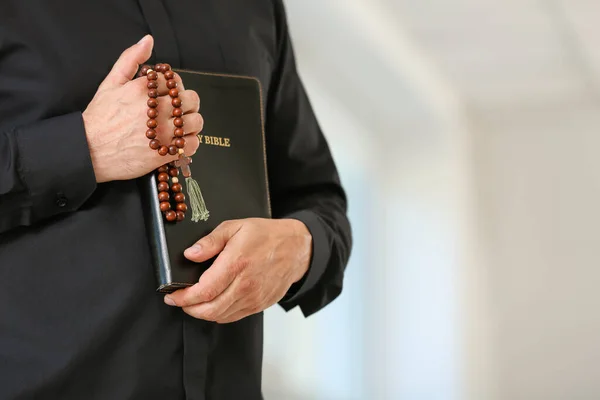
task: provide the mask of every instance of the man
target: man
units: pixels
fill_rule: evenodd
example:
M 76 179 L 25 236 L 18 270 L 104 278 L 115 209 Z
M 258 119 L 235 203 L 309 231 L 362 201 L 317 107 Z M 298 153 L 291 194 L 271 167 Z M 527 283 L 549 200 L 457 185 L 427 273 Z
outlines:
M 261 399 L 262 311 L 277 302 L 286 310 L 299 306 L 305 315 L 313 314 L 339 295 L 351 245 L 345 195 L 326 142 L 318 126 L 297 73 L 282 1 L 130 0 L 78 1 L 4 0 L 0 14 L 0 298 L 0 399 Z M 198 262 L 219 256 L 196 285 L 164 297 L 158 294 L 135 180 L 166 161 L 149 149 L 145 133 L 147 91 L 143 78 L 134 78 L 139 64 L 163 62 L 178 68 L 255 76 L 261 80 L 265 96 L 267 154 L 274 220 L 252 219 L 226 222 L 185 252 L 186 258 Z M 200 98 L 180 81 L 186 131 L 186 154 L 193 154 L 198 146 L 197 133 L 201 131 Z M 159 120 L 159 133 L 167 136 L 170 120 Z M 166 106 L 166 87 L 161 80 L 161 107 Z

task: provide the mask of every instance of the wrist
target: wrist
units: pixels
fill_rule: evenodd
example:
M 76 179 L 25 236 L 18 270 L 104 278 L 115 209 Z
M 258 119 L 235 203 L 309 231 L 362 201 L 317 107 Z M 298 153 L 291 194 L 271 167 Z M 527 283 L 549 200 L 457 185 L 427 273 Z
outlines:
M 108 172 L 102 163 L 103 158 L 97 148 L 97 138 L 98 136 L 93 119 L 84 111 L 82 115 L 88 146 L 88 147 L 97 184 L 108 181 Z

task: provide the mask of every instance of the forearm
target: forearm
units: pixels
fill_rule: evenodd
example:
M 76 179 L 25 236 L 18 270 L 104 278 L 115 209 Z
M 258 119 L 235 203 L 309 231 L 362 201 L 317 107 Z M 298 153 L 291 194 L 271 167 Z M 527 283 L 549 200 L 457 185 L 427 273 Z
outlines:
M 20 226 L 29 226 L 56 215 L 76 211 L 86 201 L 96 188 L 96 181 L 91 160 L 81 113 L 72 113 L 40 121 L 26 126 L 0 132 L 0 234 Z

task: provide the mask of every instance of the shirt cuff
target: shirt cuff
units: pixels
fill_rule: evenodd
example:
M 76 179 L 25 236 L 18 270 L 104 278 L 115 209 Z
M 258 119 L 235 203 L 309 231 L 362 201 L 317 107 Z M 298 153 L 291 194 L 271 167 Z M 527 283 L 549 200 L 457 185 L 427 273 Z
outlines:
M 19 172 L 32 200 L 34 218 L 39 220 L 61 213 L 74 211 L 81 207 L 94 191 L 97 185 L 86 134 L 82 114 L 77 112 L 40 121 L 17 130 L 16 139 L 19 152 Z
M 299 304 L 303 296 L 316 286 L 326 269 L 330 256 L 330 251 L 331 247 L 323 223 L 318 215 L 312 211 L 308 210 L 302 210 L 283 217 L 286 218 L 299 220 L 305 224 L 312 236 L 312 256 L 309 268 L 307 272 L 301 280 L 293 284 L 284 298 L 279 303 L 287 312 Z

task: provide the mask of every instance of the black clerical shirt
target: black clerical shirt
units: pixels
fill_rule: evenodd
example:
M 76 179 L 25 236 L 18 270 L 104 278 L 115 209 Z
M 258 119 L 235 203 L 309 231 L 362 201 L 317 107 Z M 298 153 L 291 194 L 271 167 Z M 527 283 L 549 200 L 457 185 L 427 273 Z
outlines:
M 135 180 L 96 184 L 81 114 L 122 51 L 149 33 L 155 37 L 155 52 L 150 62 L 166 62 L 177 68 L 258 76 L 266 95 L 267 156 L 274 217 L 294 217 L 304 222 L 314 236 L 313 257 L 309 271 L 279 304 L 288 310 L 298 305 L 306 315 L 316 312 L 339 295 L 351 244 L 345 197 L 328 146 L 320 130 L 296 70 L 283 4 L 278 0 L 101 0 L 4 0 L 0 8 L 0 399 L 108 399 L 193 399 L 261 399 L 261 377 L 263 317 L 260 313 L 233 324 L 221 325 L 193 319 L 178 309 L 164 305 L 162 296 L 155 292 L 156 284 Z

